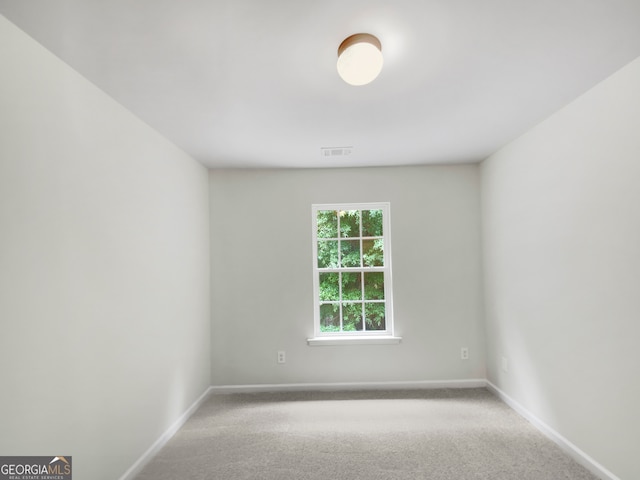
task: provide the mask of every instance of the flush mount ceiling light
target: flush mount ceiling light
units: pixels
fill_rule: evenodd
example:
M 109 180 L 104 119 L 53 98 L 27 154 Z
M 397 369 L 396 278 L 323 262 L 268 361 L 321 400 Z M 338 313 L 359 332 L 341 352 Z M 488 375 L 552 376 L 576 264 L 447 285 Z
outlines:
M 381 44 L 377 37 L 370 34 L 360 33 L 348 37 L 341 43 L 338 49 L 338 56 L 337 69 L 340 76 L 344 81 L 351 85 L 358 86 L 368 84 L 376 78 L 382 69 L 383 63 L 383 57 L 381 51 Z

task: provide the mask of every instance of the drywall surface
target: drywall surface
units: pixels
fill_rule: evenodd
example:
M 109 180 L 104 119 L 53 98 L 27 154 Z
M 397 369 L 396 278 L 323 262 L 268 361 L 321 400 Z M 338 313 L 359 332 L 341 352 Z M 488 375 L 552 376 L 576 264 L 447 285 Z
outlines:
M 354 169 L 287 170 L 214 170 L 210 172 L 212 243 L 212 385 L 245 385 L 317 383 L 399 382 L 485 378 L 481 321 L 479 193 L 479 169 L 477 165 L 460 166 Z M 397 345 L 307 346 L 306 339 L 313 336 L 312 239 L 311 204 L 390 201 L 395 328 L 403 341 Z M 465 361 L 460 358 L 460 347 L 469 347 L 470 359 Z M 286 351 L 286 364 L 277 364 L 278 350 Z
M 209 265 L 208 172 L 0 16 L 0 311 L 0 452 L 4 455 L 69 455 L 73 457 L 74 478 L 106 480 L 118 479 L 209 386 Z
M 640 415 L 636 404 L 640 394 L 640 355 L 637 345 L 640 333 L 640 117 L 640 63 L 638 59 L 485 161 L 481 167 L 488 368 L 489 380 L 622 480 L 640 477 L 637 448 L 640 443 Z

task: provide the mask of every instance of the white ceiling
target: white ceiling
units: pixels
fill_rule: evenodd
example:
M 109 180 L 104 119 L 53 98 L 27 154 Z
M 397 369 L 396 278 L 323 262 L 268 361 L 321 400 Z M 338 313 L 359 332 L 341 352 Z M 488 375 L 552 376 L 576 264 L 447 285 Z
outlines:
M 640 55 L 640 0 L 112 0 L 0 0 L 0 13 L 181 148 L 208 167 L 314 167 L 396 165 L 478 162 Z M 360 87 L 347 86 L 336 74 L 337 47 L 345 37 L 362 31 L 380 38 L 386 65 L 374 83 Z M 321 156 L 321 147 L 354 147 L 349 156 L 328 158 Z

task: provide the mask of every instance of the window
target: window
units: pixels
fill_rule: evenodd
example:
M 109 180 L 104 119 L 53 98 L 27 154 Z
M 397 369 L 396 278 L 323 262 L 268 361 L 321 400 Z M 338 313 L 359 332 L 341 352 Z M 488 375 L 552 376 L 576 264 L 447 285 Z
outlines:
M 389 337 L 393 335 L 389 203 L 367 203 L 361 204 L 313 205 L 313 235 L 314 317 L 316 337 Z

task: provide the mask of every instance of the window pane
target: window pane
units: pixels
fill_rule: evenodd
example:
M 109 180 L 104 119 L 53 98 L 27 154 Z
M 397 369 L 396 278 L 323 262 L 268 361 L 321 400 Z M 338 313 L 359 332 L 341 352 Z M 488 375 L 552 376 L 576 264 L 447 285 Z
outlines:
M 362 303 L 343 303 L 343 331 L 363 331 L 362 310 Z
M 351 210 L 349 211 L 340 211 L 340 237 L 360 237 L 360 210 Z
M 372 267 L 377 266 L 384 266 L 384 248 L 383 250 L 384 243 L 383 239 L 373 239 L 371 240 L 363 240 L 363 258 L 364 266 Z
M 379 300 L 384 299 L 384 272 L 364 272 L 364 278 L 365 286 L 364 284 L 365 298 L 367 300 Z
M 336 301 L 340 300 L 339 283 L 339 273 L 319 273 L 319 297 L 320 301 Z
M 336 332 L 340 331 L 340 325 L 339 304 L 320 304 L 320 330 L 323 332 Z
M 367 330 L 385 330 L 385 303 L 365 303 L 365 310 L 366 324 Z
M 340 242 L 341 248 L 341 267 L 361 267 L 360 258 L 360 240 L 344 240 Z
M 338 267 L 338 240 L 319 240 L 317 243 L 318 268 L 334 268 Z
M 391 262 L 390 242 L 385 238 L 390 232 L 387 216 L 389 212 L 388 202 L 375 203 L 365 203 L 313 205 L 313 227 L 312 234 L 316 242 L 314 253 L 315 320 L 314 332 L 320 336 L 340 336 L 344 337 L 393 333 L 393 322 L 391 306 L 387 315 L 386 306 L 392 303 L 390 267 Z
M 323 210 L 317 212 L 317 238 L 338 238 L 337 229 L 337 211 L 331 210 Z
M 362 235 L 365 237 L 383 236 L 383 214 L 382 210 L 362 210 L 362 228 L 363 232 Z
M 343 272 L 342 275 L 342 300 L 362 300 L 361 275 L 363 275 L 359 272 Z

